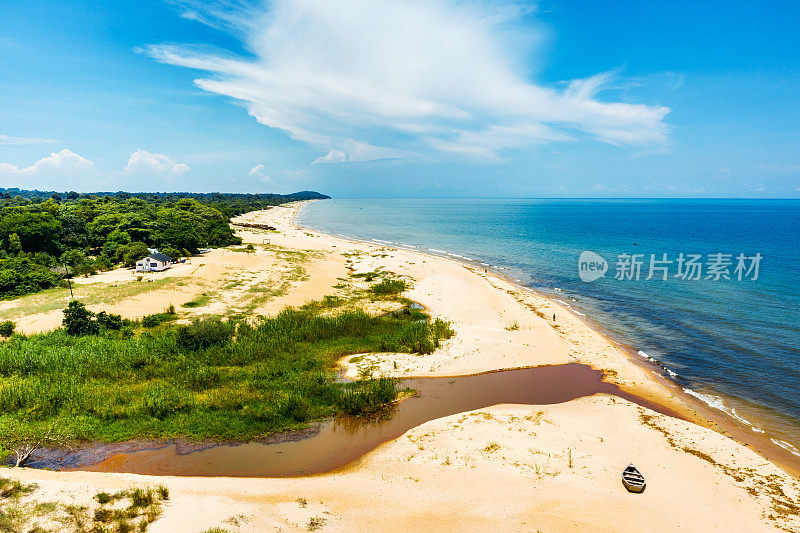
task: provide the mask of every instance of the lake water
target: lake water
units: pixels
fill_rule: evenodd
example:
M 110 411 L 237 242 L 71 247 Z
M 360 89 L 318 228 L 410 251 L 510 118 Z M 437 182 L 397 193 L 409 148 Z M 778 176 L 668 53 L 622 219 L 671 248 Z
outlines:
M 380 242 L 483 263 L 567 305 L 596 324 L 616 340 L 661 366 L 665 375 L 708 404 L 775 439 L 776 443 L 800 457 L 800 240 L 800 200 L 509 200 L 491 199 L 335 200 L 312 202 L 299 214 L 298 223 L 330 234 Z M 583 281 L 579 275 L 579 257 L 588 250 L 598 255 L 594 263 L 607 262 L 607 272 L 594 281 Z M 591 274 L 588 255 L 584 255 L 584 274 Z

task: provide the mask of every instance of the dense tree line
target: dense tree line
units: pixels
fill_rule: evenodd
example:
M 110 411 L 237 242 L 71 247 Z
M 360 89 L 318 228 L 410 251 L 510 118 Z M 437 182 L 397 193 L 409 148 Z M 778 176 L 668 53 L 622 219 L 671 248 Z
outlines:
M 88 274 L 112 268 L 117 265 L 133 266 L 137 260 L 148 254 L 148 248 L 156 248 L 174 258 L 196 253 L 200 248 L 224 246 L 241 243 L 228 224 L 231 217 L 244 212 L 299 199 L 325 197 L 316 193 L 298 193 L 294 195 L 240 194 L 145 193 L 81 194 L 75 192 L 51 193 L 45 199 L 43 191 L 24 191 L 17 189 L 0 189 L 0 298 L 14 297 L 48 288 L 58 284 L 65 276 Z

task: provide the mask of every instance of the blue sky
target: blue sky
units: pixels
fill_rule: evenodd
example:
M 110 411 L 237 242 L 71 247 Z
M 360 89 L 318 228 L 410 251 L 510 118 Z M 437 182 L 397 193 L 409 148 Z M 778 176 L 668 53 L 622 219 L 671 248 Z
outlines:
M 797 44 L 800 10 L 798 2 L 517 2 L 497 0 L 330 1 L 322 0 L 144 0 L 136 2 L 11 1 L 0 3 L 0 186 L 68 190 L 289 192 L 311 188 L 338 197 L 494 196 L 507 197 L 800 197 L 800 48 Z

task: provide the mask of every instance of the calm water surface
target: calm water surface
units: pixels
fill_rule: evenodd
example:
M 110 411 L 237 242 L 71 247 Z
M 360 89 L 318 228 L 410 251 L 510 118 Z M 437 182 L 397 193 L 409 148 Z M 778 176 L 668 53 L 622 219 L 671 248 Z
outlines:
M 621 343 L 660 363 L 666 374 L 704 401 L 775 437 L 789 449 L 800 448 L 800 239 L 800 200 L 753 200 L 328 200 L 311 203 L 299 214 L 299 223 L 330 234 L 404 245 L 439 254 L 445 252 L 494 266 L 519 282 L 568 304 L 573 310 L 588 317 Z M 587 284 L 578 277 L 578 257 L 588 249 L 607 259 L 610 268 L 604 277 Z M 675 277 L 679 254 L 701 254 L 702 280 L 688 280 Z M 642 255 L 641 279 L 615 279 L 617 261 L 622 254 Z M 705 279 L 712 254 L 731 254 L 730 280 Z M 758 279 L 752 280 L 754 271 L 737 281 L 736 258 L 740 253 L 749 258 L 761 254 Z M 651 253 L 659 260 L 667 253 L 668 280 L 662 280 L 660 273 L 647 281 Z

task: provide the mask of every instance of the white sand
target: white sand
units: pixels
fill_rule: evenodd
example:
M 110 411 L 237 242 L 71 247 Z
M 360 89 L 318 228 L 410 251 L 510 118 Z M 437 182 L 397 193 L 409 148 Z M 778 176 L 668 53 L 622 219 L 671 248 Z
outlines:
M 739 531 L 800 530 L 797 508 L 800 489 L 796 480 L 743 445 L 709 429 L 654 413 L 615 397 L 597 396 L 549 406 L 498 406 L 431 421 L 384 445 L 341 472 L 297 479 L 165 478 L 119 474 L 49 472 L 21 469 L 12 474 L 39 484 L 51 495 L 64 490 L 66 499 L 83 498 L 96 491 L 128 487 L 132 483 L 165 483 L 173 494 L 164 514 L 148 531 L 202 531 L 216 525 L 232 531 L 304 531 L 314 516 L 324 521 L 320 531 Z M 340 240 L 295 227 L 292 223 L 297 205 L 244 215 L 239 219 L 276 225 L 280 233 L 240 232 L 247 242 L 261 243 L 265 237 L 278 246 L 319 252 L 306 264 L 304 278 L 291 280 L 289 293 L 265 301 L 256 312 L 272 314 L 284 306 L 337 293 L 338 278 L 347 278 L 347 265 L 363 273 L 380 268 L 405 277 L 414 286 L 404 295 L 424 305 L 430 314 L 451 321 L 457 335 L 430 356 L 374 354 L 347 369 L 353 375 L 366 363 L 389 375 L 443 376 L 506 368 L 578 361 L 616 372 L 615 382 L 691 416 L 694 407 L 563 307 L 489 273 L 441 258 Z M 256 279 L 266 279 L 285 264 L 274 254 L 250 255 L 217 252 L 214 268 L 251 268 Z M 647 478 L 648 487 L 642 495 L 629 494 L 620 483 L 620 471 L 632 460 Z M 204 278 L 209 286 L 219 282 L 221 275 Z

